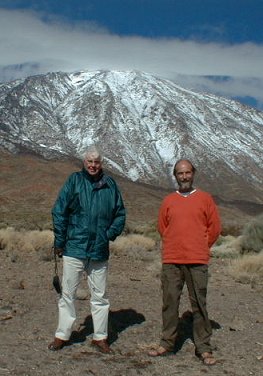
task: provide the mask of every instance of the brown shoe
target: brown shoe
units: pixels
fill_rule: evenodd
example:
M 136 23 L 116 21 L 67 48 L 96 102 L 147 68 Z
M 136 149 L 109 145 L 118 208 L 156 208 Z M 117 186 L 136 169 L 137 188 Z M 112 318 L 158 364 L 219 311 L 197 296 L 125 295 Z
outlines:
M 114 352 L 110 348 L 108 344 L 106 339 L 98 340 L 94 340 L 94 338 L 91 342 L 91 345 L 97 348 L 100 352 L 105 353 L 110 353 Z
M 53 341 L 54 342 L 52 342 L 48 345 L 48 349 L 52 351 L 56 351 L 60 350 L 69 343 L 69 341 L 63 340 L 55 337 Z

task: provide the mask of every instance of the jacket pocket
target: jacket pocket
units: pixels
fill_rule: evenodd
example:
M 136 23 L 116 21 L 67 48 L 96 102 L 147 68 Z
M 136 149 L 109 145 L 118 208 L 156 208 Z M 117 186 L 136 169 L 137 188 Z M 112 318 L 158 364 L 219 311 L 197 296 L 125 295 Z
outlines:
M 69 207 L 70 212 L 74 213 L 79 212 L 81 207 L 80 202 L 79 193 L 75 193 L 73 197 L 70 202 L 68 207 Z
M 105 227 L 98 227 L 98 229 L 96 239 L 96 247 L 101 248 L 108 248 L 109 240 L 108 236 L 107 235 L 107 231 Z
M 86 233 L 85 228 L 85 224 L 83 218 L 83 216 L 77 215 L 71 215 L 69 218 L 68 226 L 67 231 L 67 238 L 69 239 L 84 238 Z

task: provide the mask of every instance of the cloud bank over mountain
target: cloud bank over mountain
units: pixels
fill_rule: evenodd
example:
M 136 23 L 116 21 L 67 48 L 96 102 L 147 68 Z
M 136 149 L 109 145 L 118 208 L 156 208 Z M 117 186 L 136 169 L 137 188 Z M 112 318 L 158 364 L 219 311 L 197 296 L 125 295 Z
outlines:
M 259 109 L 263 109 L 263 72 L 262 68 L 263 54 L 263 45 L 249 42 L 236 44 L 198 41 L 194 39 L 185 40 L 177 38 L 150 38 L 139 36 L 125 36 L 114 34 L 109 30 L 95 22 L 82 21 L 78 23 L 70 24 L 60 18 L 51 17 L 46 14 L 27 11 L 0 9 L 0 31 L 1 35 L 0 56 L 0 81 L 5 82 L 13 79 L 41 73 L 60 71 L 69 72 L 83 70 L 107 69 L 112 70 L 135 70 L 144 71 L 162 78 L 166 78 L 188 88 L 209 92 L 228 97 L 234 97 L 238 98 L 251 97 Z

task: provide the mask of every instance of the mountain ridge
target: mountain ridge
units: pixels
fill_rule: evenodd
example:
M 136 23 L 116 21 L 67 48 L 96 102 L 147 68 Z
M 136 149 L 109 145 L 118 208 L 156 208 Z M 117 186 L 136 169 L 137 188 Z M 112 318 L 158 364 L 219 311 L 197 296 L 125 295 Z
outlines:
M 171 189 L 174 185 L 172 169 L 175 160 L 185 157 L 191 159 L 199 171 L 198 183 L 204 190 L 212 190 L 213 194 L 232 199 L 247 199 L 250 192 L 251 201 L 263 202 L 262 140 L 263 126 L 263 113 L 230 100 L 210 94 L 192 92 L 173 83 L 142 72 L 100 71 L 84 71 L 73 73 L 50 73 L 46 75 L 34 76 L 0 86 L 0 131 L 2 148 L 14 153 L 25 151 L 36 153 L 48 159 L 73 157 L 79 158 L 89 144 L 98 143 L 104 155 L 106 167 L 115 173 L 131 180 Z

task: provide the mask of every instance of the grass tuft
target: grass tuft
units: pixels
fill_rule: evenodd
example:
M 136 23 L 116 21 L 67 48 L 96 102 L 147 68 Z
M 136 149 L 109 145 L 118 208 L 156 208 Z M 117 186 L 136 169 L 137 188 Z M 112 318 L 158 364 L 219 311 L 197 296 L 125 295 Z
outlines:
M 229 274 L 238 282 L 247 284 L 262 283 L 263 277 L 263 252 L 256 255 L 245 255 L 237 259 L 231 261 L 229 267 Z
M 143 235 L 137 234 L 129 234 L 127 235 L 118 237 L 115 241 L 110 243 L 110 249 L 113 254 L 118 255 L 124 254 L 129 255 L 140 256 L 141 259 L 144 255 L 155 250 L 156 248 L 156 242 L 152 239 Z
M 30 252 L 35 251 L 39 253 L 41 259 L 46 260 L 51 259 L 52 253 L 51 251 L 53 243 L 53 232 L 49 230 L 40 231 L 36 230 L 30 231 L 22 230 L 18 231 L 11 227 L 4 229 L 0 229 L 0 249 L 4 249 L 9 252 L 13 252 L 14 251 L 18 253 L 22 252 L 26 253 Z

